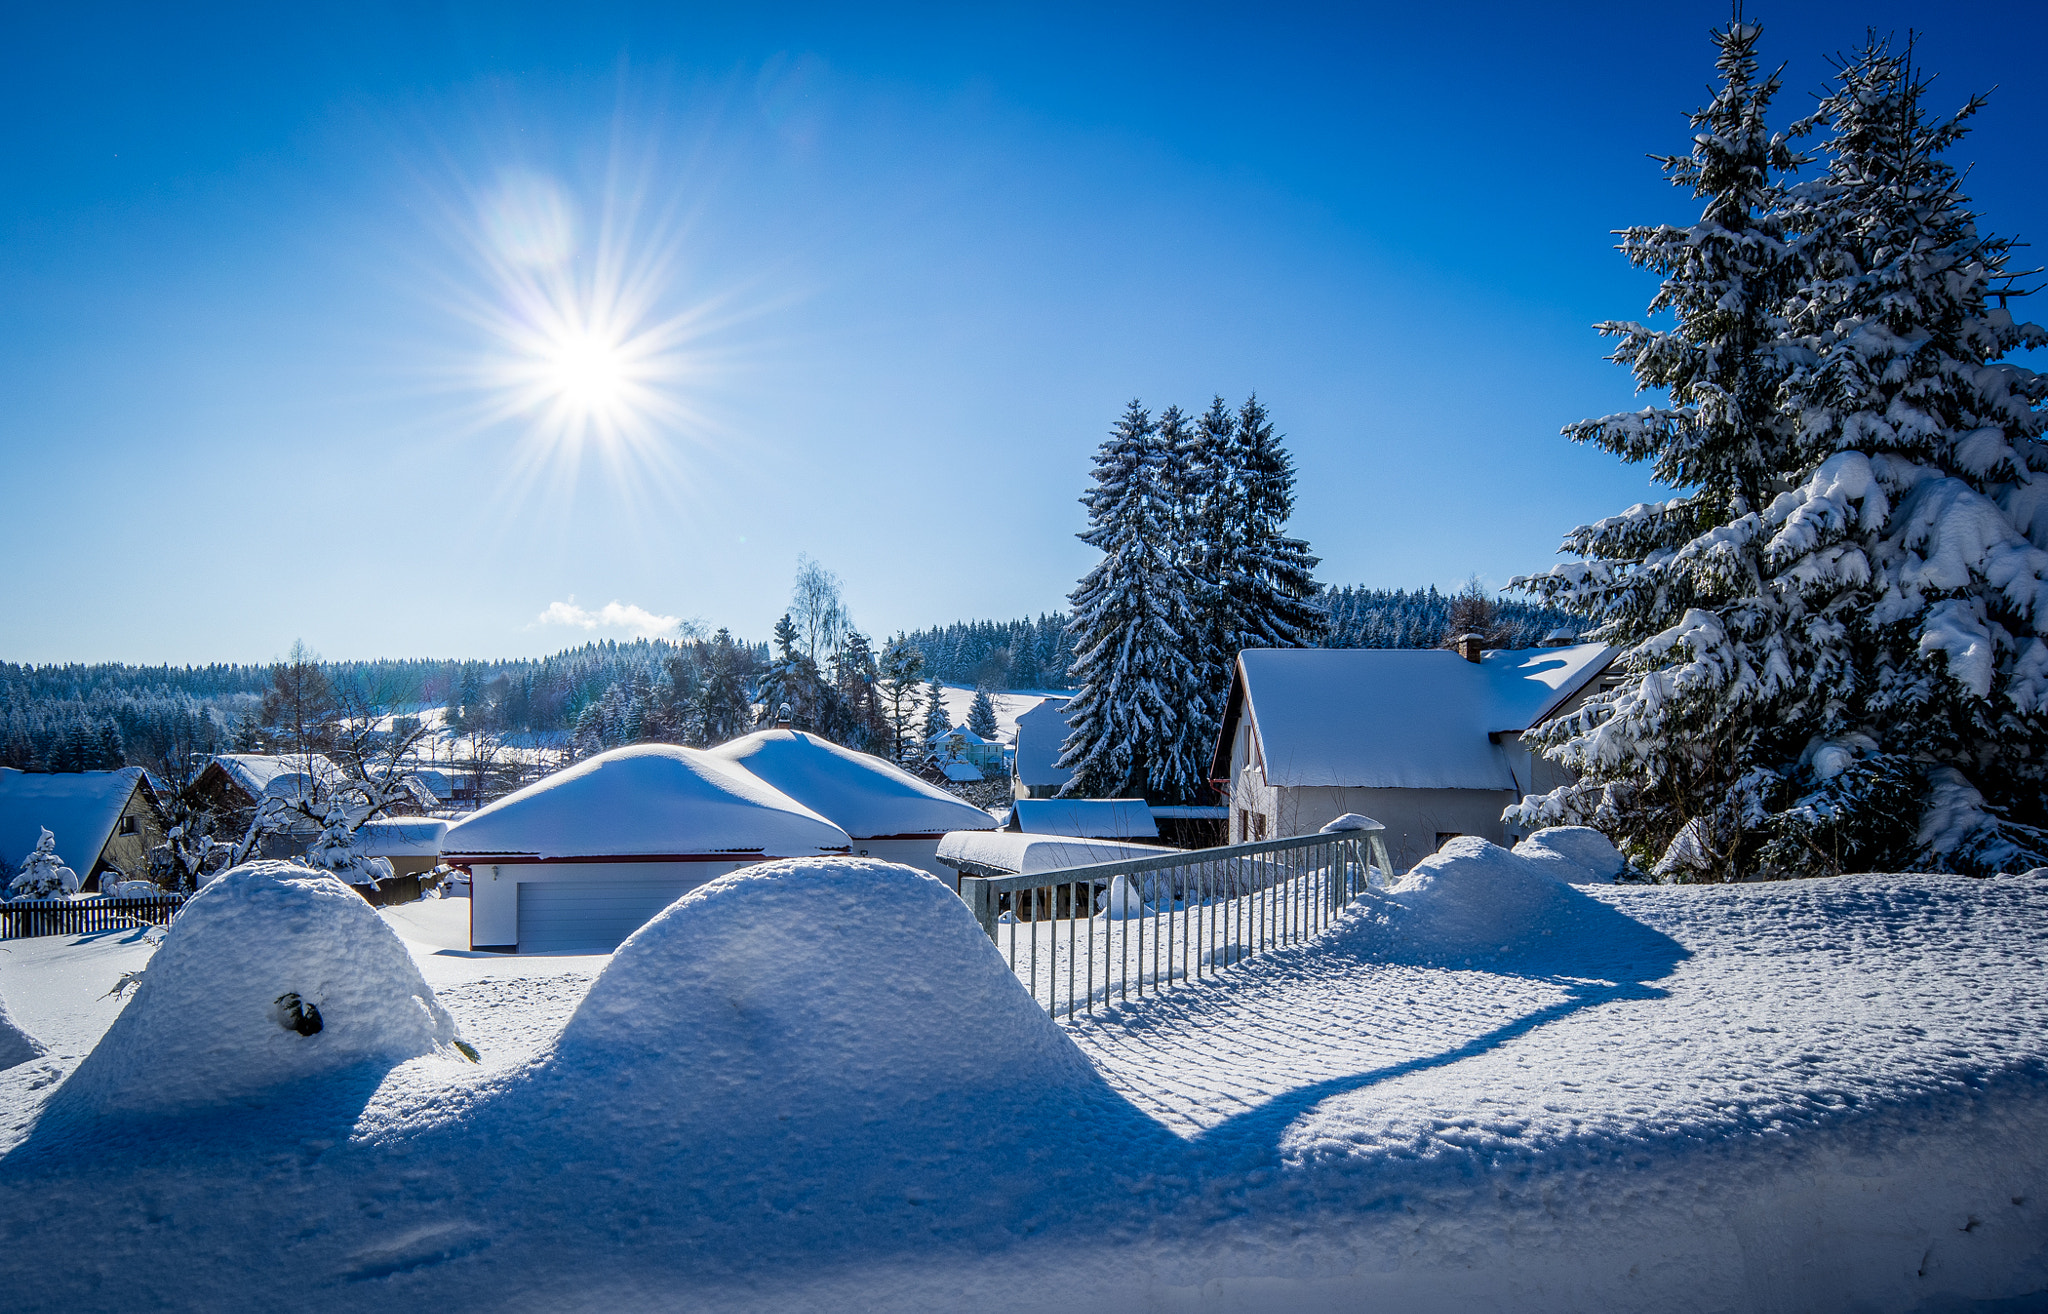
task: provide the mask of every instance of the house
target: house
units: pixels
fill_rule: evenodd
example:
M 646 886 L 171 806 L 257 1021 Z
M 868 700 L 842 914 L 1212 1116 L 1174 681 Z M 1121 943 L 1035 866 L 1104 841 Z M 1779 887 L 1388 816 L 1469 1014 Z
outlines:
M 163 820 L 155 794 L 141 768 L 127 767 L 116 770 L 33 774 L 0 767 L 0 893 L 38 842 L 43 829 L 51 830 L 60 856 L 79 874 L 83 889 L 98 889 L 98 877 L 110 871 L 128 879 L 149 879 L 149 850 L 165 841 Z
M 802 731 L 768 728 L 708 750 L 709 754 L 744 770 L 841 828 L 851 839 L 854 854 L 910 865 L 951 881 L 954 873 L 935 859 L 937 844 L 950 831 L 993 830 L 998 822 L 986 812 L 888 762 Z
M 194 783 L 193 790 L 217 812 L 245 816 L 265 800 L 280 799 L 292 808 L 282 829 L 264 838 L 259 852 L 268 859 L 301 856 L 321 829 L 319 821 L 299 810 L 300 804 L 318 815 L 334 791 L 348 784 L 349 776 L 342 768 L 318 752 L 280 755 L 222 754 L 213 758 Z M 401 780 L 413 806 L 423 810 L 437 806 L 437 799 L 428 787 L 410 775 Z
M 1013 765 L 1013 790 L 1017 799 L 1048 799 L 1056 796 L 1072 777 L 1072 771 L 1056 766 L 1068 734 L 1064 712 L 1069 700 L 1062 698 L 1049 698 L 1018 717 Z
M 1310 833 L 1340 814 L 1357 812 L 1383 822 L 1395 866 L 1403 871 L 1458 834 L 1512 843 L 1500 813 L 1526 794 L 1544 792 L 1569 780 L 1558 768 L 1522 747 L 1520 738 L 1529 728 L 1574 709 L 1600 688 L 1617 650 L 1597 643 L 1483 652 L 1472 639 L 1456 650 L 1349 649 L 1246 650 L 1238 659 L 1211 768 L 1211 782 L 1228 800 L 1232 842 Z
M 1018 833 L 1100 839 L 1157 842 L 1159 831 L 1150 807 L 1141 799 L 1090 800 L 1076 799 L 1016 800 L 1006 830 Z
M 931 736 L 926 742 L 926 748 L 933 758 L 943 763 L 965 763 L 978 769 L 972 779 L 983 779 L 982 771 L 1002 766 L 1004 752 L 1003 745 L 998 741 L 986 739 L 965 727 L 954 727 Z
M 706 751 L 665 744 L 642 744 L 602 753 L 492 803 L 450 826 L 441 839 L 441 859 L 471 872 L 471 947 L 502 952 L 608 952 L 684 893 L 722 875 L 760 861 L 848 853 L 852 841 L 845 831 L 743 768 Z

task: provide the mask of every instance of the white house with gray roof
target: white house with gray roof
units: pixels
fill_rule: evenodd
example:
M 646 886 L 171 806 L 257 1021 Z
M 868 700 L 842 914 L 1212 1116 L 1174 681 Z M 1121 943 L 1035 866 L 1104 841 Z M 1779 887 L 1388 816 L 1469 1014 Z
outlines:
M 1504 845 L 1516 839 L 1501 820 L 1502 811 L 1529 793 L 1547 792 L 1569 777 L 1521 745 L 1521 736 L 1532 727 L 1572 710 L 1598 689 L 1618 650 L 1596 643 L 1521 650 L 1253 649 L 1239 655 L 1211 769 L 1211 781 L 1230 804 L 1232 842 L 1310 833 L 1343 813 L 1360 813 L 1382 822 L 1395 866 L 1403 871 L 1453 837 L 1472 834 Z

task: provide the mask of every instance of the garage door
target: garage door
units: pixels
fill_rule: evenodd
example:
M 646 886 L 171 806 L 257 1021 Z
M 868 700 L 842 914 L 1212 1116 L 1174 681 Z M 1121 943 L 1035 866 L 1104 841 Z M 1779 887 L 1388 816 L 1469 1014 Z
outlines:
M 605 953 L 614 950 L 623 940 L 689 890 L 704 882 L 692 877 L 667 875 L 643 878 L 615 878 L 535 883 L 521 882 L 518 887 L 518 948 L 520 952 Z

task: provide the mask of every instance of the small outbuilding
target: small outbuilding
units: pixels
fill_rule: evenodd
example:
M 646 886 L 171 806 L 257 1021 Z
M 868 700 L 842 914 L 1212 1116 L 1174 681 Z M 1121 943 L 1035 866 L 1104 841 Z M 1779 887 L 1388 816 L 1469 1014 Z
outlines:
M 1519 743 L 1525 731 L 1576 708 L 1599 689 L 1618 650 L 1597 643 L 1483 652 L 1474 640 L 1455 650 L 1350 649 L 1246 650 L 1238 658 L 1210 774 L 1231 809 L 1230 839 L 1237 842 L 1310 833 L 1330 817 L 1356 812 L 1381 820 L 1396 869 L 1405 870 L 1457 835 L 1472 835 L 1505 845 L 1516 841 L 1500 817 L 1526 794 L 1547 792 L 1570 777 Z
M 942 838 L 936 851 L 938 861 L 948 869 L 957 890 L 959 875 L 1002 876 L 1061 870 L 1140 857 L 1159 857 L 1159 848 L 1108 840 L 1036 835 L 1010 831 L 989 832 L 954 832 Z
M 83 889 L 99 889 L 98 877 L 113 872 L 116 878 L 149 879 L 149 851 L 165 839 L 161 810 L 142 768 L 127 767 L 116 770 L 50 773 L 33 773 L 0 767 L 0 895 L 47 828 L 53 834 L 59 855 L 78 873 Z
M 1013 806 L 1007 830 L 1018 833 L 1127 841 L 1158 841 L 1159 830 L 1149 806 L 1143 799 L 1018 799 Z
M 766 860 L 848 853 L 852 841 L 845 831 L 753 774 L 707 751 L 664 744 L 642 744 L 600 754 L 507 796 L 450 826 L 441 841 L 441 859 L 471 871 L 471 948 L 507 952 L 604 953 L 684 894 L 726 873 Z
M 902 863 L 950 880 L 952 872 L 935 858 L 938 843 L 949 831 L 994 830 L 999 823 L 986 812 L 888 762 L 806 732 L 766 728 L 709 750 L 709 754 L 749 773 L 838 826 L 850 837 L 855 855 Z

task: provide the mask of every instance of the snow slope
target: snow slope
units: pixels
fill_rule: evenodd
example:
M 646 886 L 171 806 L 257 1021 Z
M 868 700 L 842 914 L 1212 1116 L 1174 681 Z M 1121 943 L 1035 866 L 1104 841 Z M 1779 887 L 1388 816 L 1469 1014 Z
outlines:
M 828 858 L 750 868 L 694 891 L 626 942 L 555 1033 L 580 985 L 565 976 L 474 980 L 471 1008 L 534 1014 L 518 1057 L 470 1067 L 427 1056 L 391 1068 L 372 1089 L 315 1074 L 256 1112 L 192 1112 L 167 1125 L 95 1124 L 90 1155 L 47 1113 L 0 1162 L 0 1280 L 17 1309 L 176 1305 L 203 1307 L 1091 1309 L 1956 1309 L 2048 1291 L 2048 881 L 1864 876 L 1775 886 L 1647 888 L 1564 884 L 1511 854 L 1474 844 L 1366 897 L 1320 939 L 1059 1029 L 1029 1004 L 957 899 L 911 869 Z M 46 1094 L 0 1084 L 31 1118 Z

